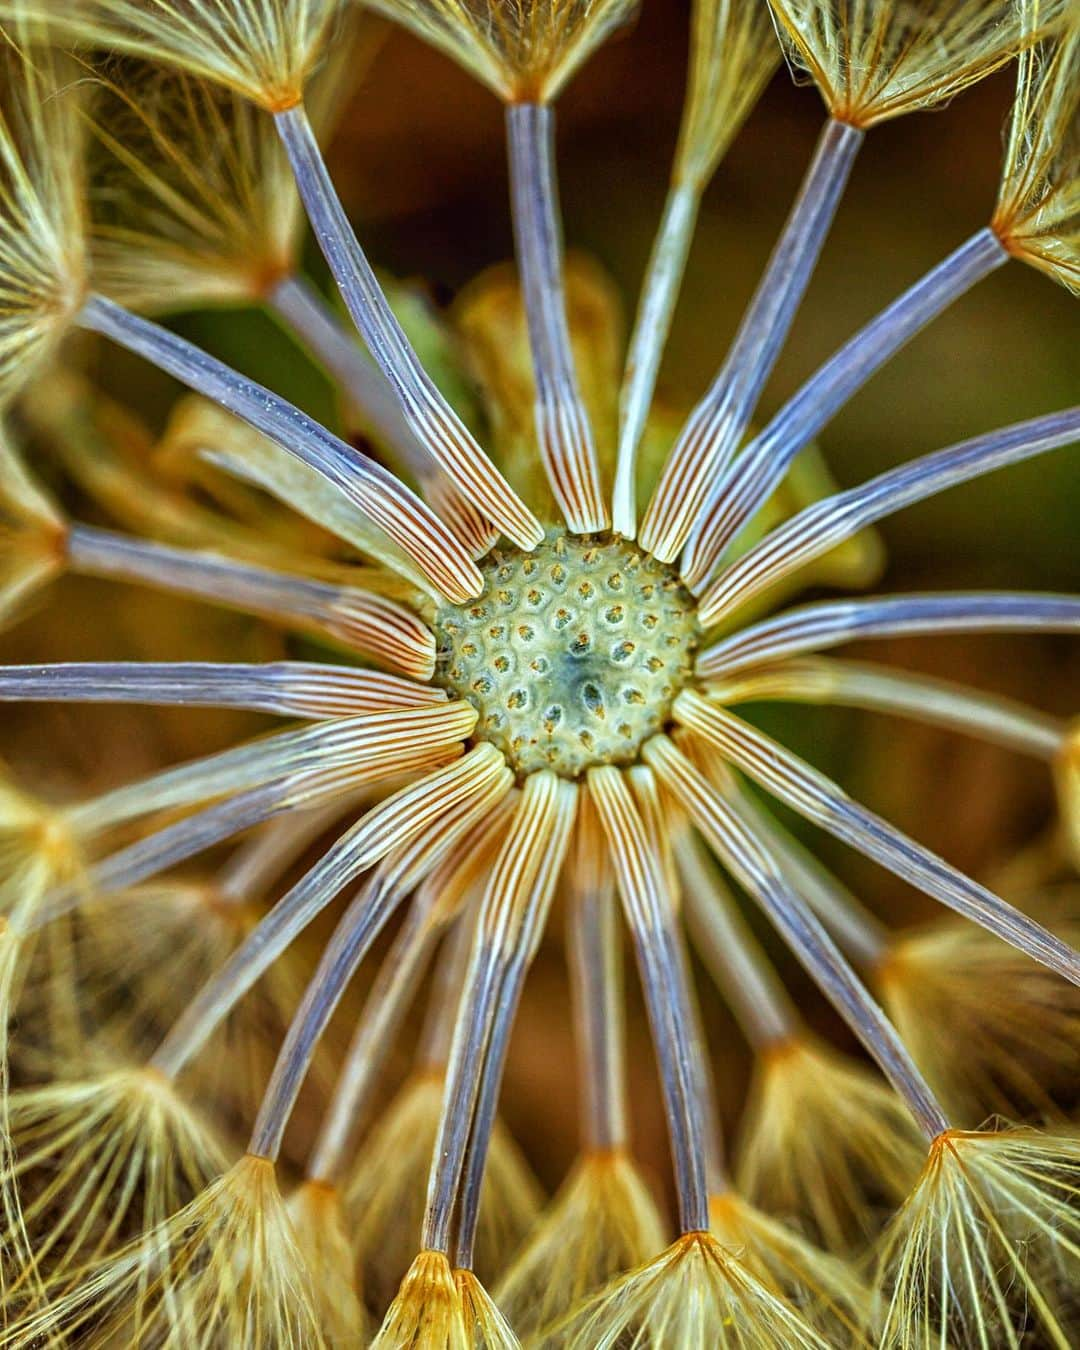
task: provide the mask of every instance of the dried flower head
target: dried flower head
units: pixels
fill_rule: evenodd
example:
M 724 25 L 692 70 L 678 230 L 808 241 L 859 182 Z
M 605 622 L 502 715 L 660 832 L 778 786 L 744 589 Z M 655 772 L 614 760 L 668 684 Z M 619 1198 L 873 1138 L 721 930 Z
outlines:
M 818 706 L 906 718 L 1028 757 L 1057 779 L 1061 822 L 1076 832 L 1075 723 L 982 690 L 821 652 L 855 640 L 994 633 L 1080 634 L 1077 596 L 977 589 L 789 600 L 802 589 L 870 585 L 883 564 L 877 521 L 957 485 L 1078 441 L 1080 408 L 1066 408 L 966 439 L 840 490 L 809 443 L 858 387 L 934 315 L 1008 257 L 997 228 L 980 230 L 839 349 L 740 454 L 740 443 L 795 314 L 867 124 L 942 99 L 1036 39 L 1070 44 L 1060 5 L 775 5 L 831 106 L 817 155 L 717 381 L 679 429 L 677 404 L 653 411 L 651 377 L 619 408 L 622 314 L 615 287 L 592 262 L 562 259 L 551 98 L 631 6 L 626 0 L 378 0 L 377 5 L 453 54 L 505 99 L 517 270 L 489 269 L 437 318 L 375 275 L 338 195 L 301 96 L 327 44 L 337 0 L 81 0 L 57 17 L 113 83 L 98 96 L 94 145 L 42 134 L 48 117 L 79 121 L 42 48 L 44 0 L 0 0 L 34 41 L 8 44 L 29 120 L 5 120 L 0 159 L 77 243 L 93 201 L 98 273 L 42 265 L 33 209 L 11 212 L 9 284 L 34 295 L 13 317 L 0 478 L 0 618 L 33 594 L 40 608 L 0 666 L 0 703 L 55 706 L 2 721 L 20 760 L 0 792 L 0 1347 L 459 1350 L 625 1345 L 654 1350 L 1023 1345 L 1076 1340 L 1078 1147 L 1066 1128 L 968 1127 L 1000 1103 L 1030 1118 L 1067 1109 L 1078 1045 L 1080 963 L 1067 910 L 1039 920 L 887 821 L 776 736 L 793 723 L 743 705 L 793 703 L 800 734 L 819 730 Z M 776 59 L 762 3 L 700 3 L 685 122 L 657 257 L 688 241 L 703 184 Z M 155 308 L 223 300 L 267 307 L 330 376 L 353 441 L 124 301 Z M 858 896 L 783 824 L 791 811 L 952 913 L 912 932 L 878 918 L 870 871 Z M 544 1139 L 568 1068 L 543 1051 L 557 1021 L 574 1037 L 577 1165 L 549 1204 L 511 1127 Z M 117 403 L 106 343 L 150 362 L 190 391 L 155 418 Z M 1021 75 L 1021 104 L 1055 144 L 1074 60 Z M 358 335 L 302 274 L 300 205 Z M 715 983 L 757 1065 L 747 1101 L 712 994 L 698 998 L 702 973 Z M 107 713 L 108 752 L 84 734 L 80 704 L 145 705 L 138 724 Z M 93 376 L 45 362 L 68 327 L 81 329 Z M 668 1189 L 640 1120 L 655 1097 L 668 1135 Z M 225 344 L 234 322 L 218 304 L 190 326 Z M 523 1057 L 513 1044 L 519 1010 L 542 987 Z M 741 1136 L 729 1170 L 722 1124 L 741 1111 Z M 75 212 L 50 205 L 70 169 Z M 657 363 L 667 330 L 643 308 Z M 884 1230 L 871 1287 L 865 1261 Z

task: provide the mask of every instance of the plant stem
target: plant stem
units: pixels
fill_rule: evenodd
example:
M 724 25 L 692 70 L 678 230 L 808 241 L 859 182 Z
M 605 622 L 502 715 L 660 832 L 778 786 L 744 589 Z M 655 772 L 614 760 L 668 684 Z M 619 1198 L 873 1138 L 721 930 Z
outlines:
M 608 524 L 590 423 L 578 386 L 567 319 L 554 158 L 554 112 L 548 105 L 518 103 L 507 106 L 506 119 L 515 243 L 524 296 L 536 391 L 536 428 L 539 449 L 553 493 L 570 530 L 578 534 L 601 530 Z
M 523 549 L 532 549 L 543 537 L 542 527 L 502 478 L 427 374 L 393 313 L 353 231 L 327 171 L 313 131 L 301 104 L 275 114 L 275 121 L 293 170 L 294 177 L 315 235 L 346 306 L 371 355 L 395 391 L 404 416 L 420 443 L 479 511 Z
M 629 539 L 636 538 L 637 526 L 635 469 L 637 452 L 651 407 L 658 374 L 685 268 L 700 204 L 700 187 L 689 181 L 671 184 L 658 231 L 653 245 L 641 293 L 620 394 L 618 453 L 612 504 L 613 530 Z
M 708 575 L 721 551 L 779 482 L 793 458 L 828 423 L 838 410 L 904 345 L 963 294 L 1009 258 L 994 233 L 985 228 L 976 233 L 878 315 L 833 355 L 798 391 L 745 450 L 727 472 L 713 479 L 709 498 L 682 565 L 683 576 L 696 585 Z
M 825 125 L 799 193 L 738 330 L 727 357 L 710 388 L 694 410 L 670 454 L 645 515 L 638 537 L 643 547 L 665 562 L 673 562 L 704 507 L 710 486 L 730 460 L 745 431 L 761 391 L 779 355 L 812 274 L 864 135 L 859 129 L 830 119 Z
M 151 362 L 194 390 L 241 418 L 338 487 L 362 514 L 404 550 L 439 594 L 460 602 L 481 592 L 483 579 L 460 542 L 426 506 L 385 469 L 341 440 L 295 406 L 161 326 L 133 314 L 101 296 L 91 295 L 78 318 L 81 326 L 100 333 Z

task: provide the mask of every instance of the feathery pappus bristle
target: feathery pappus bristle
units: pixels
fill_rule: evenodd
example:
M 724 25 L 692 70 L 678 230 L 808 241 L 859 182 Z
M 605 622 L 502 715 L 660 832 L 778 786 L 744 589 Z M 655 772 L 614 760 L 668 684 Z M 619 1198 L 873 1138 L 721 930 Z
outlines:
M 366 1344 L 371 1331 L 359 1283 L 359 1271 L 346 1228 L 341 1198 L 336 1188 L 324 1182 L 305 1180 L 287 1199 L 288 1214 L 311 1281 L 312 1295 L 322 1333 L 329 1347 L 342 1347 Z
M 224 1150 L 211 1129 L 190 1109 L 161 1075 L 139 1068 L 117 1068 L 86 1077 L 15 1090 L 8 1103 L 14 1157 L 0 1183 L 19 1197 L 23 1223 L 32 1245 L 34 1265 L 7 1289 L 8 1313 L 29 1302 L 29 1315 L 47 1315 L 34 1307 L 35 1282 L 43 1284 L 50 1304 L 82 1283 L 87 1268 L 101 1267 L 131 1243 L 136 1245 L 166 1222 L 225 1169 Z
M 82 305 L 87 282 L 86 235 L 87 219 L 80 96 L 72 69 L 42 39 L 43 34 L 30 26 L 21 3 L 0 10 L 0 69 L 3 73 L 0 100 L 0 313 L 0 405 L 6 404 L 20 388 L 47 366 Z
M 1010 1118 L 1053 1118 L 1070 1107 L 1075 1094 L 1075 1066 L 1080 1060 L 1080 990 L 1064 986 L 1039 965 L 983 931 L 959 922 L 945 921 L 897 936 L 875 979 L 886 1007 L 915 1057 L 962 1123 L 974 1127 L 994 1113 Z M 1063 887 L 1042 897 L 1044 903 L 1025 906 L 1045 915 L 1051 927 L 1074 945 L 1080 940 L 1075 889 Z
M 725 1249 L 733 1253 L 757 1280 L 796 1307 L 805 1319 L 831 1341 L 858 1343 L 862 1328 L 874 1320 L 870 1290 L 849 1262 L 816 1246 L 791 1225 L 765 1213 L 729 1188 L 709 1197 L 710 1230 Z
M 1054 17 L 1056 7 L 1045 0 L 1031 0 L 1023 7 L 1030 42 L 1018 59 L 1016 93 L 1008 131 L 1005 162 L 993 226 L 1006 248 L 1075 292 L 1080 291 L 1080 45 L 1080 17 L 1073 6 L 1060 29 L 1037 43 L 1041 25 Z
M 531 4 L 504 4 L 497 0 L 389 0 L 367 0 L 371 8 L 408 27 L 452 57 L 506 101 L 552 99 L 596 46 L 633 14 L 639 0 L 536 0 Z
M 403 1279 L 400 1290 L 390 1307 L 382 1325 L 372 1344 L 372 1350 L 465 1350 L 470 1344 L 458 1287 L 448 1259 L 444 1253 L 425 1251 L 416 1257 Z
M 345 1182 L 345 1202 L 367 1287 L 375 1306 L 385 1305 L 393 1295 L 414 1254 L 424 1210 L 427 1175 L 442 1108 L 443 1077 L 420 1072 L 404 1084 L 359 1149 L 350 1175 Z M 515 1250 L 536 1222 L 541 1202 L 539 1187 L 507 1130 L 496 1124 L 480 1200 L 476 1268 L 482 1279 L 501 1268 L 507 1252 Z
M 806 71 L 819 87 L 833 116 L 862 127 L 919 108 L 936 106 L 1005 63 L 1032 37 L 1023 28 L 1018 8 L 1007 0 L 929 0 L 916 6 L 892 0 L 869 6 L 857 0 L 770 0 L 787 55 L 796 70 Z M 1045 0 L 1040 26 L 1052 26 L 1065 12 L 1069 0 Z
M 737 1178 L 742 1191 L 769 1212 L 805 1221 L 831 1251 L 847 1251 L 879 1229 L 889 1211 L 905 1197 L 918 1173 L 923 1151 L 919 1135 L 899 1098 L 870 1068 L 810 1039 L 781 1044 L 758 1059 L 737 1156 Z
M 5 0 L 0 14 L 16 10 L 32 21 L 55 23 L 56 37 L 95 48 L 113 49 L 180 68 L 229 87 L 273 110 L 297 103 L 304 83 L 319 59 L 340 10 L 339 0 L 149 0 L 79 0 L 60 12 L 47 0 Z
M 311 1282 L 269 1160 L 248 1155 L 204 1188 L 183 1208 L 106 1259 L 81 1270 L 78 1282 L 37 1312 L 31 1312 L 0 1334 L 0 1345 L 14 1346 L 52 1335 L 71 1337 L 96 1350 L 119 1343 L 151 1343 L 169 1348 L 235 1346 L 247 1350 L 266 1347 L 288 1350 L 325 1346 Z
M 595 1350 L 596 1346 L 628 1343 L 645 1350 L 654 1350 L 677 1345 L 688 1350 L 768 1350 L 780 1344 L 798 1350 L 822 1350 L 827 1344 L 784 1299 L 762 1284 L 710 1234 L 694 1232 L 685 1235 L 650 1262 L 620 1278 L 537 1338 L 539 1345 L 557 1350 Z
M 1034 1337 L 1065 1348 L 1080 1259 L 1080 1144 L 1071 1136 L 1005 1128 L 998 1132 L 966 1133 L 955 1130 L 935 1140 L 917 1185 L 884 1236 L 878 1267 L 885 1306 L 880 1344 L 893 1350 L 953 1343 L 1018 1348 Z
M 664 1226 L 657 1205 L 631 1156 L 617 1149 L 609 1153 L 584 1153 L 509 1265 L 493 1292 L 496 1301 L 518 1333 L 527 1338 L 555 1320 L 563 1308 L 571 1307 L 619 1275 L 642 1264 L 664 1246 Z

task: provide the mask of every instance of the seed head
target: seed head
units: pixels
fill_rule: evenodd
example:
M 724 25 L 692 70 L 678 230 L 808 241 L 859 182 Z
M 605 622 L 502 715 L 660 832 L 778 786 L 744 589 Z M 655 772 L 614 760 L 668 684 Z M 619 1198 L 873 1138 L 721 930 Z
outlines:
M 642 742 L 665 723 L 672 700 L 689 675 L 697 634 L 691 599 L 673 572 L 629 544 L 555 534 L 531 554 L 496 554 L 485 570 L 485 589 L 475 601 L 441 610 L 436 620 L 440 639 L 437 678 L 451 693 L 472 703 L 479 715 L 477 735 L 497 745 L 520 776 L 547 767 L 567 777 L 578 777 L 591 764 L 634 762 Z

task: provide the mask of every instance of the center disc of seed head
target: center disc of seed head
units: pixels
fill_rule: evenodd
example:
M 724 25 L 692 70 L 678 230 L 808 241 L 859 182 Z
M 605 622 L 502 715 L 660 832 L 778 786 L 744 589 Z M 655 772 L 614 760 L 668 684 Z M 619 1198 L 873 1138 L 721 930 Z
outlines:
M 474 737 L 494 743 L 520 777 L 545 768 L 572 779 L 593 765 L 634 763 L 642 743 L 665 726 L 673 699 L 689 677 L 699 631 L 693 598 L 672 569 L 618 537 L 551 534 L 530 554 L 511 548 L 493 551 L 480 565 L 486 584 L 480 597 L 465 604 L 444 606 L 437 615 L 438 658 L 436 680 L 451 693 L 472 703 L 479 715 Z

